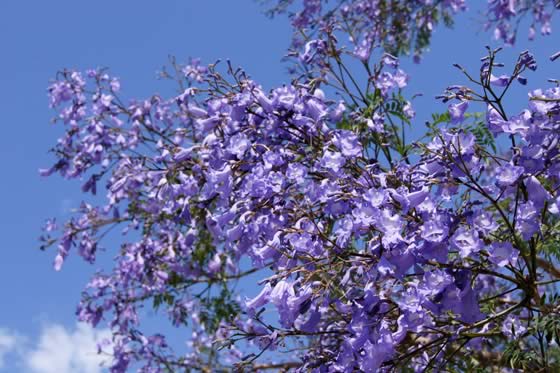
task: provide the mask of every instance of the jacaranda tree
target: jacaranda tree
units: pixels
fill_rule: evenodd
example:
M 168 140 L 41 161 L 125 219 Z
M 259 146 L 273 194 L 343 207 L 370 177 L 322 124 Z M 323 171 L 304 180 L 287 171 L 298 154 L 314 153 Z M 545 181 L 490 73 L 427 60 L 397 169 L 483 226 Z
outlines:
M 458 67 L 470 86 L 450 85 L 438 99 L 449 104 L 447 112 L 434 114 L 428 125 L 418 124 L 406 89 L 408 75 L 399 68 L 399 57 L 413 56 L 419 63 L 435 27 L 452 25 L 454 16 L 468 5 L 465 0 L 277 0 L 266 5 L 270 15 L 289 14 L 295 31 L 288 59 L 293 83 L 267 91 L 230 62 L 205 65 L 194 59 L 183 65 L 172 60 L 161 76 L 176 82 L 179 93 L 173 97 L 124 98 L 119 94 L 120 82 L 104 70 L 60 71 L 49 88 L 50 104 L 67 130 L 52 150 L 57 162 L 40 172 L 83 181 L 82 192 L 103 195 L 81 204 L 72 218 L 59 226 L 50 219 L 41 238 L 44 249 L 56 247 L 55 270 L 60 270 L 67 256 L 74 251 L 93 264 L 100 255 L 114 258 L 111 270 L 97 273 L 84 291 L 77 313 L 79 320 L 110 327 L 113 339 L 99 348 L 112 355 L 111 372 L 260 371 L 340 372 L 439 371 L 516 371 L 551 372 L 560 370 L 560 159 L 560 82 L 551 79 L 549 87 L 529 92 L 528 107 L 519 114 L 506 111 L 508 91 L 521 89 L 538 63 L 530 52 L 522 52 L 514 66 L 502 66 L 498 49 L 488 48 L 477 72 Z M 530 19 L 529 38 L 550 33 L 556 0 L 489 0 L 484 25 L 509 45 L 526 30 L 517 30 L 520 19 Z M 146 333 L 145 311 L 152 310 L 189 336 L 187 346 L 171 346 L 164 333 Z M 239 282 L 251 285 L 259 294 L 251 297 L 237 291 Z M 103 239 L 114 229 L 122 232 L 119 247 Z

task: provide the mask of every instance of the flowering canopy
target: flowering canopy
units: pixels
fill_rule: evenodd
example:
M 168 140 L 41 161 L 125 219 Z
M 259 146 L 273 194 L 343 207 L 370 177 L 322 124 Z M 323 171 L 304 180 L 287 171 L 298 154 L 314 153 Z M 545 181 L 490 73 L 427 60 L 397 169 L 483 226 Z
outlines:
M 439 99 L 449 103 L 448 113 L 436 114 L 426 130 L 428 141 L 407 142 L 405 134 L 414 119 L 414 110 L 403 94 L 408 78 L 395 56 L 412 48 L 418 55 L 427 45 L 432 26 L 465 9 L 465 1 L 343 1 L 331 3 L 304 0 L 304 9 L 293 17 L 294 27 L 304 31 L 317 24 L 317 37 L 299 44 L 298 63 L 309 70 L 292 84 L 267 91 L 231 64 L 203 66 L 197 59 L 184 66 L 173 63 L 176 74 L 165 72 L 163 76 L 177 81 L 182 93 L 168 99 L 157 95 L 144 100 L 125 100 L 119 94 L 120 82 L 102 70 L 62 71 L 49 88 L 50 103 L 67 129 L 53 150 L 58 161 L 43 173 L 83 180 L 83 193 L 105 192 L 103 203 L 83 203 L 59 231 L 53 219 L 45 225 L 44 248 L 57 243 L 55 269 L 60 270 L 72 250 L 91 263 L 107 249 L 115 257 L 112 270 L 95 274 L 85 291 L 77 312 L 79 319 L 95 325 L 109 322 L 114 337 L 99 349 L 113 352 L 112 372 L 121 372 L 137 367 L 146 372 L 195 370 L 208 371 L 287 369 L 322 372 L 387 371 L 409 368 L 416 370 L 465 370 L 483 368 L 547 369 L 560 366 L 558 346 L 547 343 L 559 339 L 558 259 L 560 162 L 560 86 L 530 92 L 527 108 L 518 115 L 507 114 L 502 101 L 512 85 L 527 83 L 522 74 L 538 67 L 531 53 L 523 52 L 509 75 L 497 75 L 497 50 L 489 50 L 476 77 L 459 66 L 474 87 L 450 86 Z M 489 25 L 495 25 L 497 36 L 513 43 L 509 26 L 516 15 L 530 12 L 548 34 L 552 2 L 489 1 Z M 172 324 L 191 333 L 187 352 L 171 349 L 165 335 L 144 332 L 142 311 L 147 307 L 166 314 Z M 369 79 L 360 85 L 341 57 L 357 57 L 362 63 Z M 120 249 L 104 248 L 102 240 L 116 226 L 124 231 Z M 235 291 L 238 281 L 251 281 L 260 289 L 254 298 Z M 353 52 L 337 42 L 342 32 L 352 36 Z M 468 112 L 477 102 L 482 104 L 485 116 Z M 509 143 L 507 152 L 495 151 L 499 141 Z M 274 12 L 287 8 L 294 1 L 280 1 Z M 342 101 L 327 98 L 332 91 L 342 92 Z M 383 51 L 375 62 L 371 56 L 373 49 Z
M 428 48 L 433 30 L 440 22 L 448 26 L 453 26 L 453 16 L 464 11 L 471 2 L 464 0 L 417 0 L 397 1 L 375 0 L 334 0 L 330 1 L 314 0 L 303 0 L 300 6 L 300 1 L 292 0 L 273 0 L 274 5 L 269 11 L 270 16 L 289 12 L 294 29 L 293 47 L 296 51 L 305 46 L 305 56 L 309 57 L 309 50 L 321 48 L 325 45 L 326 33 L 339 32 L 343 40 L 348 39 L 356 58 L 367 60 L 375 48 L 381 46 L 385 51 L 395 55 L 412 52 L 417 61 L 423 52 Z M 531 22 L 528 32 L 528 39 L 534 39 L 538 29 L 542 35 L 548 35 L 552 32 L 551 21 L 554 11 L 558 6 L 558 2 L 553 0 L 488 0 L 483 22 L 484 28 L 493 30 L 494 37 L 508 44 L 514 44 L 518 33 L 519 21 L 528 16 Z

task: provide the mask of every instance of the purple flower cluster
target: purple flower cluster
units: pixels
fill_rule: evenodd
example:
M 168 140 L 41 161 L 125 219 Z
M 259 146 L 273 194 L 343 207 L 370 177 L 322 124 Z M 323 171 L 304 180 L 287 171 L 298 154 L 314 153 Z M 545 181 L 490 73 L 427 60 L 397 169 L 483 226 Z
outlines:
M 557 241 L 560 216 L 560 88 L 530 91 L 528 108 L 516 116 L 508 116 L 502 106 L 503 93 L 527 71 L 537 69 L 533 55 L 524 51 L 510 75 L 494 76 L 496 50 L 482 60 L 477 90 L 451 85 L 442 99 L 451 101 L 446 114 L 435 117 L 426 142 L 405 143 L 404 130 L 415 114 L 402 92 L 408 78 L 392 54 L 383 54 L 361 87 L 340 60 L 333 38 L 307 43 L 302 61 L 317 67 L 316 56 L 327 53 L 340 69 L 324 64 L 321 76 L 331 78 L 324 91 L 316 79 L 305 79 L 268 91 L 229 65 L 224 77 L 216 65 L 204 66 L 197 59 L 175 70 L 187 88 L 177 97 L 126 101 L 119 96 L 120 82 L 103 71 L 62 71 L 49 88 L 50 102 L 67 129 L 53 151 L 58 160 L 41 174 L 81 180 L 83 193 L 105 192 L 104 203 L 82 203 L 74 217 L 58 230 L 53 220 L 46 222 L 43 247 L 58 244 L 55 267 L 59 271 L 73 249 L 88 262 L 95 262 L 103 240 L 115 227 L 122 230 L 121 247 L 113 250 L 114 266 L 107 272 L 98 272 L 90 281 L 78 309 L 78 318 L 91 324 L 108 323 L 112 329 L 113 372 L 123 372 L 139 365 L 144 372 L 183 370 L 223 371 L 246 367 L 254 370 L 280 368 L 319 372 L 390 371 L 406 367 L 419 371 L 466 368 L 469 353 L 474 360 L 538 329 L 530 320 L 557 312 L 557 299 L 546 296 L 559 272 L 547 258 L 547 246 Z M 370 59 L 366 46 L 381 40 L 391 44 L 403 35 L 386 26 L 380 1 L 342 2 L 329 13 L 339 27 L 350 23 L 365 39 L 353 39 L 359 60 Z M 417 1 L 396 5 L 410 20 L 431 31 L 437 11 L 451 13 L 464 9 L 463 1 Z M 171 325 L 185 328 L 191 334 L 186 352 L 174 352 L 164 335 L 144 331 L 145 308 L 165 313 Z M 306 29 L 324 12 L 322 1 L 304 1 L 304 10 L 294 17 L 295 26 Z M 235 289 L 241 278 L 259 284 L 258 294 L 250 298 Z M 470 103 L 484 102 L 487 116 L 481 121 L 467 112 Z M 331 88 L 343 93 L 344 102 L 327 99 Z M 506 152 L 492 151 L 496 141 L 510 141 Z
M 368 61 L 373 52 L 377 48 L 395 55 L 406 54 L 413 54 L 416 62 L 428 48 L 432 33 L 438 24 L 442 23 L 452 27 L 454 14 L 467 10 L 468 0 L 447 0 L 443 1 L 425 0 L 401 1 L 366 0 L 338 0 L 334 1 L 310 0 L 297 1 L 293 0 L 277 0 L 268 12 L 273 15 L 288 12 L 295 30 L 293 44 L 294 50 L 306 49 L 300 56 L 302 61 L 308 65 L 314 58 L 318 64 L 328 52 L 329 39 L 335 34 L 337 40 L 348 40 L 353 55 L 363 61 Z M 485 29 L 493 29 L 494 37 L 508 44 L 514 44 L 520 22 L 529 15 L 531 19 L 528 35 L 530 40 L 534 40 L 538 28 L 542 35 L 548 35 L 552 32 L 551 20 L 558 5 L 556 0 L 488 0 L 485 15 Z
M 529 40 L 534 40 L 538 29 L 542 35 L 550 35 L 552 31 L 552 27 L 551 23 L 554 12 L 558 7 L 558 2 L 554 0 L 539 0 L 535 1 L 519 0 L 489 0 L 487 16 L 488 20 L 486 24 L 486 28 L 494 28 L 494 37 L 508 44 L 514 44 L 516 39 L 519 25 L 519 20 L 528 15 L 531 17 L 531 21 L 528 33 Z
M 380 47 L 385 51 L 397 55 L 404 53 L 413 53 L 418 58 L 428 47 L 432 32 L 437 24 L 442 22 L 450 23 L 454 14 L 466 10 L 465 0 L 452 0 L 440 1 L 424 0 L 402 1 L 359 0 L 345 1 L 338 0 L 331 2 L 319 0 L 303 0 L 300 7 L 298 1 L 290 0 L 281 0 L 269 11 L 272 15 L 289 11 L 294 29 L 293 47 L 297 50 L 305 44 L 305 57 L 309 56 L 309 48 L 320 46 L 324 49 L 331 33 L 337 34 L 343 39 L 349 38 L 349 44 L 353 50 L 351 54 L 363 61 L 368 61 L 375 48 Z M 308 58 L 303 62 L 309 62 Z

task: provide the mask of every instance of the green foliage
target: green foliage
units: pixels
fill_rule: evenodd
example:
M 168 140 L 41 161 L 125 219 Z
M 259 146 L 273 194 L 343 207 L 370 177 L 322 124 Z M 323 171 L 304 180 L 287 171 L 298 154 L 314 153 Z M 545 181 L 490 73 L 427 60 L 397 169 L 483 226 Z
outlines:
M 447 112 L 441 113 L 433 113 L 432 116 L 432 123 L 428 122 L 427 124 L 430 129 L 435 128 L 441 124 L 448 123 L 450 122 L 451 118 L 449 112 L 445 111 Z
M 175 298 L 172 294 L 168 293 L 163 293 L 161 294 L 155 295 L 153 298 L 153 309 L 157 311 L 162 304 L 164 304 L 168 306 L 172 306 L 175 302 Z
M 493 152 L 497 152 L 497 150 L 494 136 L 490 131 L 483 117 L 483 113 L 478 112 L 474 113 L 469 113 L 465 114 L 465 122 L 472 118 L 472 122 L 456 128 L 451 128 L 451 130 L 457 130 L 461 129 L 474 135 L 477 145 L 486 149 L 490 148 Z M 440 130 L 441 124 L 450 124 L 451 120 L 450 114 L 447 111 L 443 113 L 436 113 L 432 114 L 432 122 L 425 122 L 428 129 L 425 137 L 436 137 Z
M 505 347 L 502 357 L 502 362 L 513 369 L 521 369 L 524 371 L 533 371 L 556 372 L 560 371 L 560 318 L 557 310 L 560 298 L 558 294 L 555 292 L 548 295 L 544 294 L 541 300 L 541 309 L 548 312 L 543 312 L 533 316 L 532 325 L 527 331 L 523 338 L 518 338 L 508 343 Z
M 538 364 L 538 357 L 533 349 L 524 348 L 518 340 L 513 340 L 506 345 L 502 358 L 502 362 L 512 369 L 518 369 L 529 370 L 535 369 Z
M 202 309 L 200 313 L 200 320 L 207 330 L 213 333 L 217 330 L 220 325 L 221 321 L 232 322 L 234 317 L 241 312 L 239 305 L 232 298 L 231 291 L 225 285 L 221 287 L 220 293 L 215 296 L 210 296 L 210 290 L 208 290 L 208 296 L 204 298 L 201 298 L 201 303 Z
M 476 139 L 476 143 L 480 146 L 484 148 L 490 147 L 495 154 L 497 152 L 494 135 L 490 131 L 485 121 L 481 119 L 483 113 L 474 113 L 465 115 L 466 119 L 470 117 L 474 118 L 474 123 L 467 125 L 465 129 L 474 135 Z
M 544 235 L 546 239 L 539 242 L 538 248 L 539 252 L 541 252 L 550 259 L 555 259 L 556 261 L 560 261 L 560 220 L 555 220 L 557 221 L 549 222 L 549 225 L 544 226 L 543 231 L 547 233 Z
M 386 113 L 395 117 L 409 125 L 411 125 L 410 119 L 405 115 L 404 111 L 405 107 L 409 102 L 399 93 L 393 93 L 392 97 L 385 105 L 385 111 Z
M 352 130 L 353 126 L 352 124 L 346 116 L 345 115 L 336 125 L 336 127 L 337 129 Z

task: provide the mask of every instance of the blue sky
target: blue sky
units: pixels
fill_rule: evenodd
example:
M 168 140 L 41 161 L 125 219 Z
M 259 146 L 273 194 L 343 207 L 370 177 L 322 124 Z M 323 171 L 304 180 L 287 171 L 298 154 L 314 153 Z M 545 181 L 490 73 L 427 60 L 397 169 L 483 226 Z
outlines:
M 69 0 L 19 0 L 0 2 L 0 110 L 3 122 L 0 149 L 2 172 L 0 187 L 0 230 L 2 257 L 0 268 L 1 309 L 0 314 L 0 372 L 32 370 L 23 363 L 22 354 L 42 353 L 40 339 L 57 336 L 68 342 L 90 340 L 93 334 L 76 327 L 74 313 L 81 291 L 96 268 L 72 257 L 59 274 L 52 270 L 53 252 L 39 252 L 37 238 L 44 220 L 52 215 L 63 219 L 81 199 L 78 182 L 68 182 L 56 177 L 45 179 L 39 177 L 37 169 L 51 165 L 52 159 L 47 152 L 61 133 L 61 129 L 48 123 L 52 114 L 48 107 L 46 87 L 57 70 L 66 67 L 80 69 L 103 66 L 110 67 L 112 73 L 121 78 L 124 95 L 140 97 L 168 89 L 168 84 L 155 79 L 156 71 L 167 62 L 167 55 L 175 55 L 179 61 L 186 61 L 188 56 L 201 57 L 204 62 L 228 58 L 245 69 L 256 80 L 268 88 L 290 81 L 280 60 L 289 44 L 290 30 L 287 19 L 270 20 L 260 13 L 262 9 L 254 0 L 206 0 L 202 1 L 172 0 L 161 2 L 142 0 L 80 2 Z M 430 51 L 419 66 L 405 61 L 403 66 L 412 76 L 409 92 L 425 94 L 414 103 L 418 114 L 415 124 L 419 129 L 432 111 L 442 111 L 446 108 L 432 99 L 448 85 L 464 81 L 451 64 L 458 61 L 476 71 L 485 44 L 492 44 L 489 33 L 481 32 L 476 11 L 459 17 L 454 30 L 437 29 Z M 526 28 L 522 28 L 518 45 L 503 54 L 503 62 L 513 63 L 517 54 L 526 48 L 532 50 L 540 63 L 538 73 L 527 74 L 530 89 L 546 85 L 545 78 L 553 78 L 554 65 L 547 60 L 560 46 L 558 34 L 529 43 L 524 40 Z M 510 112 L 518 112 L 526 102 L 526 88 L 518 87 L 512 93 Z M 82 365 L 66 365 L 76 372 Z M 15 345 L 8 354 L 5 345 Z M 9 343 L 3 336 L 12 336 Z

